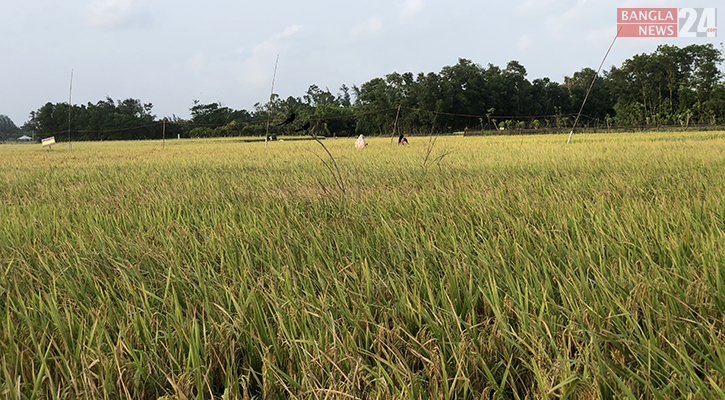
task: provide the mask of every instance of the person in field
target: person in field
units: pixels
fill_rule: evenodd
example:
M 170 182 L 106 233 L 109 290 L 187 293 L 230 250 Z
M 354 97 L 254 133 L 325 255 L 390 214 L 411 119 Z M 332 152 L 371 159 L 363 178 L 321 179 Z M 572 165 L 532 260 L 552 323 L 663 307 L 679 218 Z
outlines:
M 407 138 L 406 139 L 402 133 L 401 133 L 399 137 L 398 145 L 405 145 L 409 144 Z
M 362 135 L 361 133 L 355 143 L 355 147 L 358 148 L 363 148 L 368 145 L 367 144 L 364 139 L 363 133 Z

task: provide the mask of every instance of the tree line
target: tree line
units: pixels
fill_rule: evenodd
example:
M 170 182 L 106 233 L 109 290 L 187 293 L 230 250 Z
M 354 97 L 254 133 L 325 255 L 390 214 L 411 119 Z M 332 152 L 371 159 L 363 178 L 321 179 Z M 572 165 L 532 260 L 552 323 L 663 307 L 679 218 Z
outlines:
M 632 126 L 653 127 L 667 125 L 718 124 L 725 118 L 725 83 L 718 67 L 723 61 L 723 54 L 711 44 L 682 46 L 660 45 L 653 53 L 637 55 L 599 74 L 589 67 L 565 77 L 561 83 L 546 78 L 528 79 L 526 68 L 517 61 L 511 61 L 503 68 L 490 64 L 483 66 L 466 59 L 459 59 L 457 64 L 443 67 L 439 73 L 393 73 L 350 87 L 343 84 L 335 94 L 314 84 L 302 96 L 283 99 L 274 93 L 268 102 L 255 104 L 252 110 L 234 110 L 219 103 L 203 104 L 194 100 L 188 120 L 176 116 L 159 118 L 152 114 L 153 105 L 136 99 L 116 100 L 107 98 L 98 102 L 71 106 L 69 128 L 68 103 L 48 103 L 32 113 L 24 129 L 34 132 L 37 137 L 71 130 L 73 140 L 113 140 L 160 139 L 164 133 L 168 137 L 264 136 L 268 131 L 268 120 L 282 120 L 293 112 L 297 115 L 295 123 L 282 127 L 271 124 L 270 134 L 303 134 L 297 131 L 304 121 L 310 121 L 318 134 L 327 136 L 374 135 L 389 135 L 394 128 L 408 134 L 470 130 L 563 128 L 571 126 L 590 88 L 580 122 L 583 126 L 610 127 Z

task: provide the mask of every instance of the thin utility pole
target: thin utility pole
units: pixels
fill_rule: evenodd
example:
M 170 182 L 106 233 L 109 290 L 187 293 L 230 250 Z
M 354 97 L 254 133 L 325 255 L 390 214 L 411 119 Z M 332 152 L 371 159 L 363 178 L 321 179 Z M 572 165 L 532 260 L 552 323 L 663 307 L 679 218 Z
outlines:
M 265 149 L 267 148 L 267 144 L 269 135 L 270 115 L 270 111 L 275 82 L 276 77 L 277 65 L 278 67 L 279 54 L 278 54 L 276 59 L 274 71 L 273 76 L 272 85 L 268 107 L 268 117 L 265 138 Z
M 68 109 L 68 129 L 69 147 L 69 151 L 72 152 L 71 133 L 71 117 L 72 99 L 72 95 L 73 73 L 73 68 L 71 71 L 70 83 Z
M 162 150 L 165 149 L 165 139 L 166 123 L 166 119 L 165 117 L 163 121 L 162 136 Z

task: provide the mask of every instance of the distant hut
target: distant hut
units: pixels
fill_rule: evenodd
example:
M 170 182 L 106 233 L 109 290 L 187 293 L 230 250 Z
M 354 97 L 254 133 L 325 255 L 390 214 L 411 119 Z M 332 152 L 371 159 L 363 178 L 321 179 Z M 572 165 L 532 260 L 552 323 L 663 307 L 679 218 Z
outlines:
M 23 142 L 28 142 L 32 141 L 32 137 L 25 135 L 22 136 L 16 139 L 20 142 L 25 141 Z

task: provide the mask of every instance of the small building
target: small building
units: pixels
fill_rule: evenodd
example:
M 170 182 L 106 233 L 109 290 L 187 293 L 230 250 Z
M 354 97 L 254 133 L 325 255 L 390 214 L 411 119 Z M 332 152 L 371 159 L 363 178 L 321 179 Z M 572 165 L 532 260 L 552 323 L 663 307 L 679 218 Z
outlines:
M 22 136 L 16 139 L 18 141 L 32 141 L 32 137 L 25 135 Z

